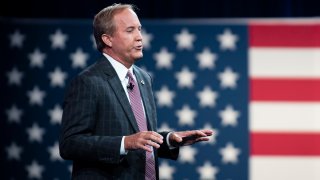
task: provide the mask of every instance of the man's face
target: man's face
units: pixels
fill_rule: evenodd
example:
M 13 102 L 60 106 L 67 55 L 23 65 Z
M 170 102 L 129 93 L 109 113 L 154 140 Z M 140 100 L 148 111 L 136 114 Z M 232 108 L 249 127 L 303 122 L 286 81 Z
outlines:
M 111 37 L 112 48 L 113 58 L 119 61 L 126 66 L 130 66 L 138 59 L 142 58 L 143 54 L 142 51 L 143 47 L 142 44 L 141 25 L 136 13 L 129 9 L 126 9 L 121 12 L 115 15 L 114 20 L 115 26 L 116 24 L 116 29 L 114 33 Z

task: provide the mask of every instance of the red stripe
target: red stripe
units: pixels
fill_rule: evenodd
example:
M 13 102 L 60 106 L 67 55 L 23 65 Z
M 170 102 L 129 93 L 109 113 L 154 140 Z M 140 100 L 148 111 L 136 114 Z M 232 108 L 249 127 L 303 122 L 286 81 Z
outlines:
M 313 155 L 320 155 L 320 133 L 265 133 L 261 133 L 255 132 L 251 134 L 251 150 L 250 154 L 253 155 L 308 155 L 312 156 Z
M 320 46 L 320 25 L 307 24 L 303 25 L 291 24 L 267 24 L 269 25 L 263 24 L 264 25 L 258 24 L 251 24 L 249 27 L 249 35 L 250 39 L 249 40 L 250 46 L 263 47 L 271 47 L 269 46 L 276 47 L 316 47 Z
M 258 78 L 254 78 L 250 80 L 250 99 L 253 101 L 320 101 L 320 79 L 270 79 Z

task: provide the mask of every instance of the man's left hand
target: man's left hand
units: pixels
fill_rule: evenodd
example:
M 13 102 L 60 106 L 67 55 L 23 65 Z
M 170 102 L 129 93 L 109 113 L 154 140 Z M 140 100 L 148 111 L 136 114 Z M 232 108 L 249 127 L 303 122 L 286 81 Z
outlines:
M 171 145 L 176 147 L 181 146 L 191 145 L 197 142 L 206 141 L 210 140 L 209 139 L 208 136 L 210 136 L 214 133 L 213 132 L 212 130 L 191 130 L 189 131 L 171 132 L 169 139 Z

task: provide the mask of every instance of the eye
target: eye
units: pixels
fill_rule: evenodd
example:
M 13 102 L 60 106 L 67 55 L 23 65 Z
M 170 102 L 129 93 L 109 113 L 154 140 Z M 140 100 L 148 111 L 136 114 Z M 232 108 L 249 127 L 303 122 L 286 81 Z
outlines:
M 127 28 L 127 32 L 133 32 L 134 28 Z

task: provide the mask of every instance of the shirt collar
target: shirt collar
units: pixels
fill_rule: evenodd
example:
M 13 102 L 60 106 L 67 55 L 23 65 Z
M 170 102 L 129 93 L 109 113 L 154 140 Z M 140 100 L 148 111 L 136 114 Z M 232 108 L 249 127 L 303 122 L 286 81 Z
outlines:
M 103 53 L 103 54 L 109 61 L 115 70 L 121 82 L 125 80 L 127 75 L 128 70 L 129 71 L 133 74 L 133 66 L 132 66 L 128 69 L 122 64 L 118 61 L 113 58 L 107 54 Z

